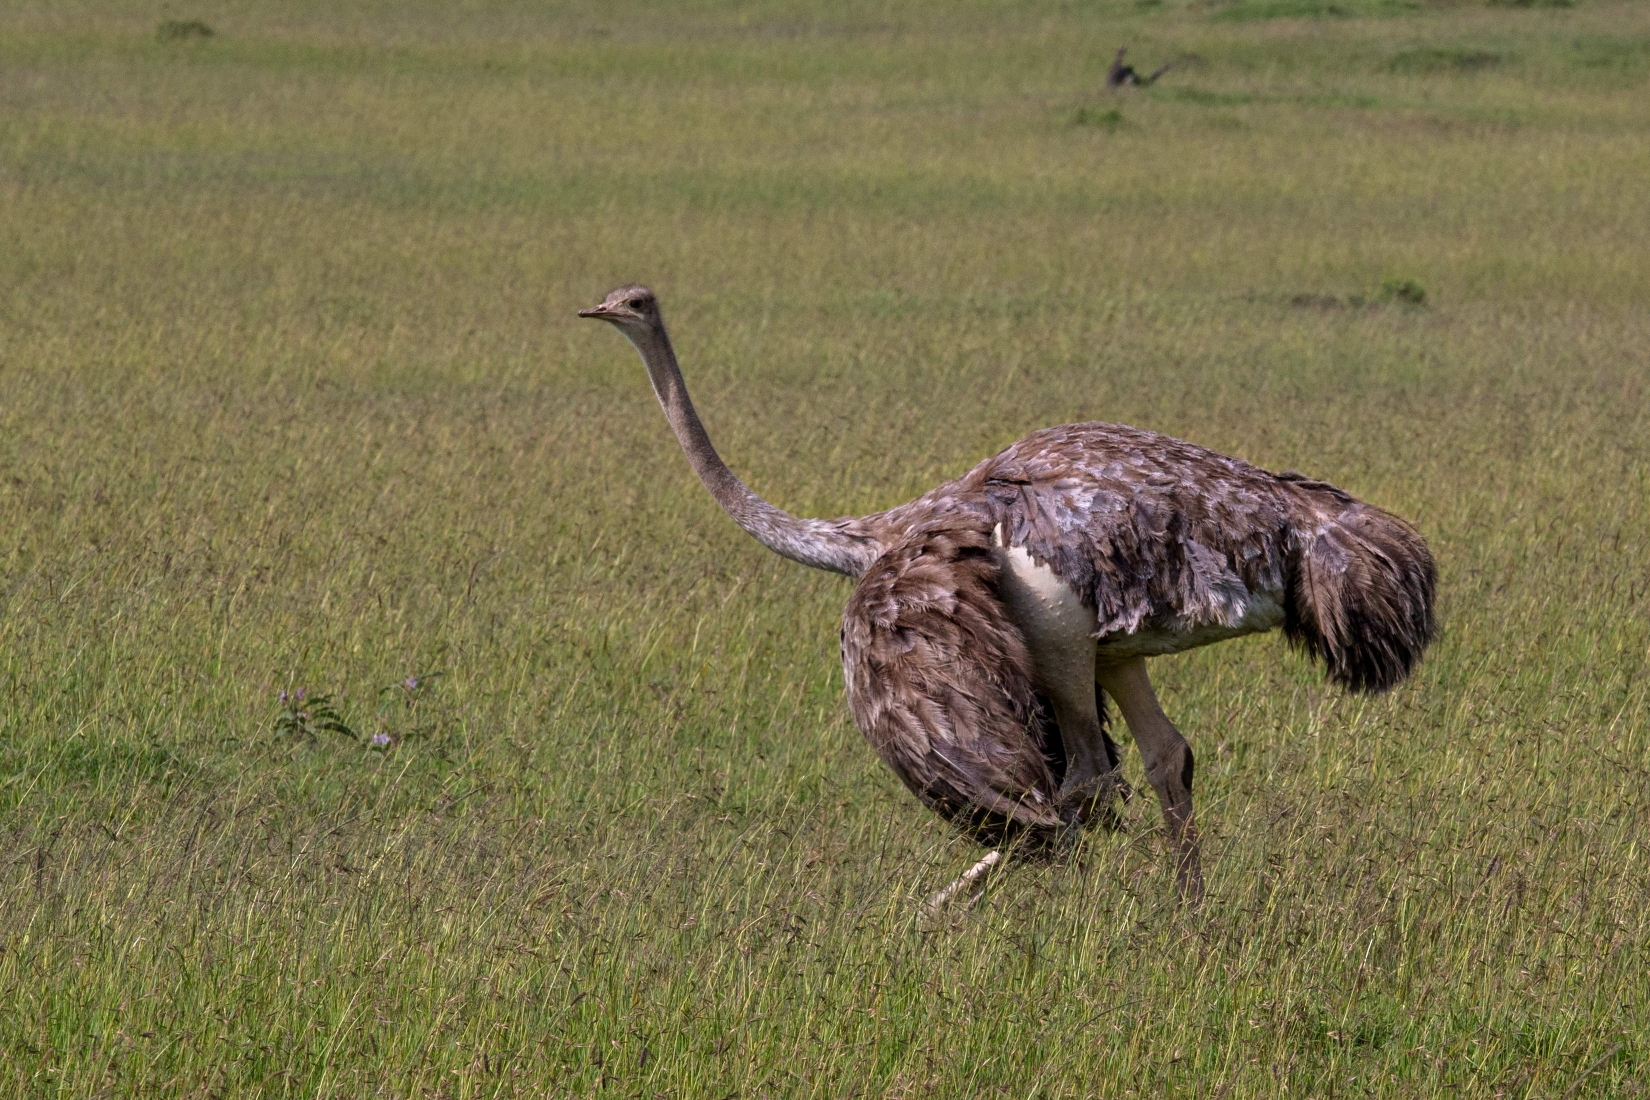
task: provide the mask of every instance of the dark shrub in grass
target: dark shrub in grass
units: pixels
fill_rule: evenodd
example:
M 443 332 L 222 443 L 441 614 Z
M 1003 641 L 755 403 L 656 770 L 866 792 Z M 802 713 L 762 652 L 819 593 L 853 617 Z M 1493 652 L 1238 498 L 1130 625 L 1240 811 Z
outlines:
M 212 37 L 215 32 L 207 23 L 197 20 L 165 20 L 156 27 L 156 39 L 162 42 L 169 42 Z
M 1426 289 L 1415 280 L 1390 278 L 1383 281 L 1379 288 L 1377 296 L 1379 300 L 1386 302 L 1395 302 L 1406 305 L 1417 306 L 1423 305 L 1426 300 Z

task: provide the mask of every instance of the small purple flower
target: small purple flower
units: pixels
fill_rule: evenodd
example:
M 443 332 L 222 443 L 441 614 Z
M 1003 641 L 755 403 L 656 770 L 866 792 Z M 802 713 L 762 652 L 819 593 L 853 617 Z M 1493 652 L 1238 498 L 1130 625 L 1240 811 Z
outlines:
M 371 736 L 370 743 L 373 747 L 383 748 L 389 746 L 393 740 L 391 736 L 388 732 L 380 731 Z
M 403 680 L 402 685 L 409 692 L 418 690 L 420 682 L 416 676 L 409 676 Z
M 283 690 L 279 693 L 278 702 L 282 704 L 287 703 L 289 697 L 287 692 Z

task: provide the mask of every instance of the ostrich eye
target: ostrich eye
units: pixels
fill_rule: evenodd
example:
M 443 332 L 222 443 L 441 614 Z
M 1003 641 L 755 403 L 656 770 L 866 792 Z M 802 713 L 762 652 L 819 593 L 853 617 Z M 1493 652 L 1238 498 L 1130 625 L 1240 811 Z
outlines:
M 645 304 L 643 299 L 638 298 L 629 300 L 626 304 L 629 308 L 640 311 Z

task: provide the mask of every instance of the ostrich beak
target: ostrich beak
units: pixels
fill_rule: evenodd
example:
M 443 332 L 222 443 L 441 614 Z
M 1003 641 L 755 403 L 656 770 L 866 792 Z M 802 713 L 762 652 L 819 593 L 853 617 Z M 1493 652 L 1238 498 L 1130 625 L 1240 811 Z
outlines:
M 578 316 L 582 318 L 587 318 L 604 319 L 609 315 L 609 311 L 605 304 L 601 304 L 589 308 L 578 310 Z

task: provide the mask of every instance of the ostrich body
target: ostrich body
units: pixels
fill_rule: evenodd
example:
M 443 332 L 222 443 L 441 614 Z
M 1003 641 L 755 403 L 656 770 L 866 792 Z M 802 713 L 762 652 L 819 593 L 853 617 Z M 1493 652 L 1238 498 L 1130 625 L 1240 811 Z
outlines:
M 1276 474 L 1178 439 L 1118 424 L 1080 423 L 1039 430 L 909 503 L 872 515 L 823 520 L 794 517 L 754 495 L 719 458 L 688 396 L 656 298 L 647 288 L 631 285 L 579 315 L 614 323 L 639 351 L 661 405 L 694 471 L 731 519 L 771 550 L 802 564 L 857 578 L 840 633 L 848 699 L 858 726 L 877 753 L 920 800 L 959 826 L 984 838 L 1068 839 L 1085 823 L 1110 820 L 1116 796 L 1124 793 L 1117 748 L 1107 733 L 1105 696 L 1115 701 L 1136 740 L 1178 855 L 1177 886 L 1183 897 L 1199 898 L 1202 882 L 1192 802 L 1193 753 L 1158 705 L 1145 659 L 1281 627 L 1289 639 L 1323 661 L 1332 680 L 1353 691 L 1382 692 L 1407 676 L 1434 632 L 1435 566 L 1420 536 L 1405 522 L 1326 483 L 1292 473 Z

